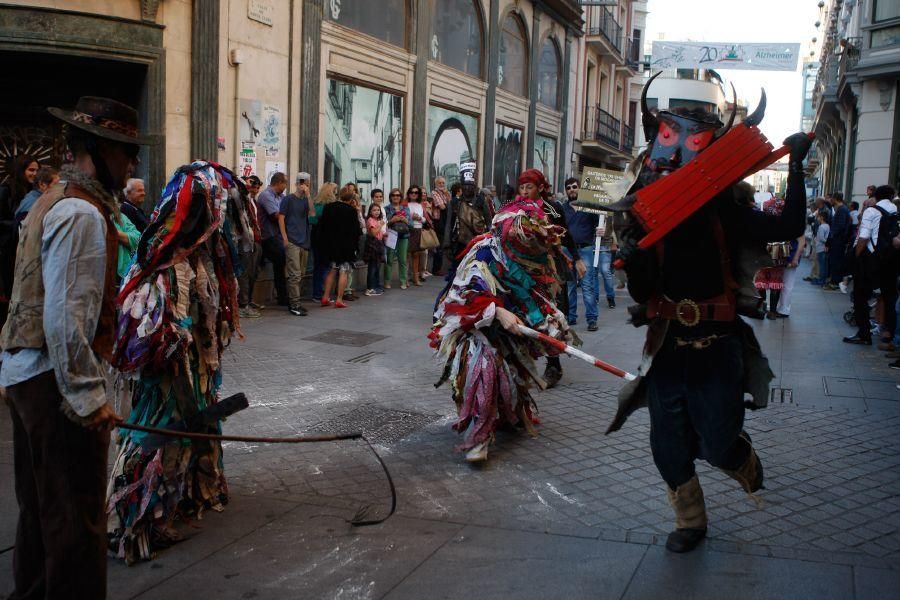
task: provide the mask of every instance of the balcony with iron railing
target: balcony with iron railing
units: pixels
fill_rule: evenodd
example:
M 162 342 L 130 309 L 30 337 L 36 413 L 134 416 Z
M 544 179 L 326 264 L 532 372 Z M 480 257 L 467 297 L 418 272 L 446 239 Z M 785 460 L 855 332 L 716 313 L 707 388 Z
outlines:
M 837 98 L 839 61 L 834 55 L 829 55 L 824 63 L 820 68 L 817 75 L 813 96 L 813 105 L 816 111 L 819 111 L 823 103 L 831 103 L 836 102 Z
M 837 83 L 839 92 L 848 74 L 856 67 L 860 59 L 860 49 L 862 41 L 861 37 L 852 37 L 847 39 L 839 58 L 838 65 Z
M 609 8 L 600 6 L 585 6 L 585 30 L 588 43 L 599 42 L 600 48 L 606 54 L 616 55 L 619 59 L 623 58 L 623 50 L 624 40 L 623 29 L 616 19 L 613 13 Z
M 609 150 L 621 151 L 623 154 L 630 155 L 633 149 L 635 132 L 634 127 L 626 124 L 598 106 L 586 107 L 582 140 L 588 143 L 595 142 L 604 146 Z

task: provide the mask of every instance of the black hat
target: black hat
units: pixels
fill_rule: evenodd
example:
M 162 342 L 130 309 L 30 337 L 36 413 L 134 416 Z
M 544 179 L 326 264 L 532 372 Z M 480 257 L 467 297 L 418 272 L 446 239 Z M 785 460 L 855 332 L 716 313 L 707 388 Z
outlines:
M 155 140 L 150 136 L 143 136 L 139 134 L 138 123 L 138 114 L 135 109 L 123 103 L 108 98 L 88 96 L 82 96 L 77 102 L 74 110 L 69 111 L 54 107 L 49 107 L 48 111 L 54 116 L 71 125 L 103 138 L 122 143 L 142 145 L 150 145 L 155 144 Z

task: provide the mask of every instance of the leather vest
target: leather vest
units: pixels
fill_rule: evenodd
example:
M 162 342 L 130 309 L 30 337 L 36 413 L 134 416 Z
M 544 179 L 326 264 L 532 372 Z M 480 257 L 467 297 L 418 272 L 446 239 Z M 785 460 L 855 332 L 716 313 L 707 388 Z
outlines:
M 117 292 L 115 282 L 118 247 L 118 236 L 110 209 L 101 201 L 76 184 L 68 182 L 61 182 L 48 189 L 35 203 L 24 222 L 17 250 L 13 291 L 11 296 L 8 318 L 0 334 L 0 347 L 8 351 L 26 348 L 40 349 L 46 345 L 43 326 L 45 293 L 41 253 L 44 216 L 61 200 L 72 197 L 87 201 L 99 211 L 106 223 L 106 265 L 100 318 L 92 343 L 93 350 L 104 359 L 110 360 L 115 339 L 116 317 L 115 298 Z

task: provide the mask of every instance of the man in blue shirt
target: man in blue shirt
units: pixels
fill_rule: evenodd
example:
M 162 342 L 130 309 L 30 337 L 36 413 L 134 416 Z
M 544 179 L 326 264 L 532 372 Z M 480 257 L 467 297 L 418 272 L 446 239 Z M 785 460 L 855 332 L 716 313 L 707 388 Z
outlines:
M 263 257 L 272 263 L 277 302 L 281 306 L 290 306 L 286 287 L 285 271 L 286 257 L 283 238 L 279 229 L 279 217 L 281 204 L 287 184 L 287 178 L 284 173 L 277 172 L 272 175 L 269 186 L 259 195 L 257 202 Z
M 281 200 L 279 209 L 278 222 L 286 256 L 286 278 L 288 297 L 290 305 L 289 310 L 294 316 L 306 316 L 308 311 L 300 305 L 302 279 L 306 272 L 310 245 L 310 230 L 308 220 L 310 213 L 315 213 L 309 191 L 310 174 L 302 172 L 297 175 L 295 193 L 288 195 Z
M 611 254 L 613 243 L 610 227 L 602 233 L 600 261 L 597 268 L 593 267 L 595 242 L 599 223 L 598 214 L 575 210 L 571 203 L 578 199 L 579 183 L 576 178 L 568 178 L 564 184 L 568 201 L 563 205 L 570 234 L 578 248 L 579 256 L 573 257 L 577 261 L 582 261 L 585 266 L 584 275 L 568 282 L 569 306 L 568 322 L 571 326 L 577 323 L 577 289 L 580 283 L 585 307 L 585 314 L 588 324 L 588 331 L 597 331 L 599 287 L 599 275 L 603 276 L 606 294 L 609 308 L 615 308 L 615 292 L 611 266 Z

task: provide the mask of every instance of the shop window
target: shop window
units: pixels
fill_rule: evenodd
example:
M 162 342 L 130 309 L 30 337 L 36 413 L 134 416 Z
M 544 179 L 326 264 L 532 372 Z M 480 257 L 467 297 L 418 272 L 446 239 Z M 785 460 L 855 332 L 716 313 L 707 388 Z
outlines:
M 500 197 L 507 197 L 509 189 L 516 190 L 518 176 L 522 170 L 522 129 L 517 128 L 497 123 L 495 130 L 494 184 Z
M 697 109 L 717 114 L 717 108 L 715 104 L 695 100 L 672 98 L 669 103 L 669 111 L 677 108 L 692 109 Z
M 560 53 L 557 44 L 552 39 L 548 39 L 542 47 L 538 69 L 539 80 L 538 91 L 538 101 L 554 109 L 559 109 L 559 97 L 561 65 Z
M 505 20 L 502 28 L 500 48 L 498 84 L 501 88 L 521 96 L 528 96 L 527 88 L 528 82 L 527 72 L 528 66 L 526 34 L 526 30 L 520 18 L 516 15 L 510 14 Z
M 431 38 L 430 42 L 432 59 L 475 77 L 483 78 L 483 27 L 478 0 L 431 0 L 432 17 Z
M 900 3 L 895 0 L 874 0 L 873 19 L 874 22 L 880 22 L 896 18 L 900 18 Z
M 547 180 L 550 184 L 552 190 L 554 185 L 554 179 L 556 168 L 556 139 L 540 134 L 535 134 L 534 161 L 534 167 L 541 170 Z
M 459 181 L 459 164 L 475 158 L 478 132 L 478 122 L 475 117 L 436 106 L 430 106 L 428 114 L 429 140 L 429 188 L 434 189 L 437 176 L 443 176 L 448 188 Z
M 408 0 L 380 0 L 376 2 L 371 0 L 325 0 L 325 17 L 329 20 L 400 47 L 406 47 L 405 35 L 407 22 L 406 13 Z
M 894 26 L 871 31 L 871 48 L 880 48 L 890 46 L 900 45 L 900 26 Z
M 329 95 L 332 101 L 326 104 L 325 157 L 325 180 L 343 185 L 349 182 L 355 183 L 360 190 L 370 190 L 374 188 L 388 189 L 400 186 L 402 167 L 402 98 L 389 93 L 333 79 L 328 79 Z

